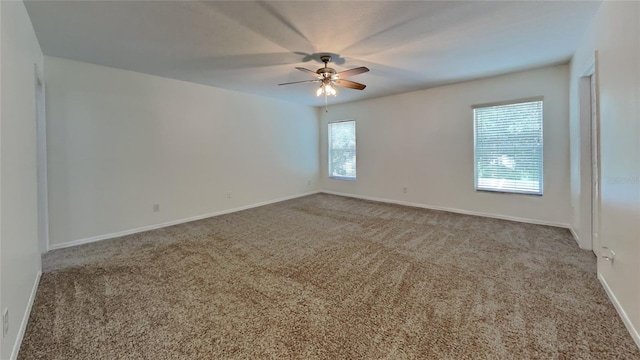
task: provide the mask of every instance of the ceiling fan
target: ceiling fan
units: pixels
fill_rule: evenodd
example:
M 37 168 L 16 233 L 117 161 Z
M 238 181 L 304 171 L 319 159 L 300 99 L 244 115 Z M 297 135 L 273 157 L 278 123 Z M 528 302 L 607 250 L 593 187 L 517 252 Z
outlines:
M 326 65 L 331 61 L 331 56 L 328 55 L 324 55 L 319 58 L 324 64 L 325 66 L 315 71 L 300 67 L 295 68 L 316 78 L 313 80 L 307 80 L 277 84 L 280 85 L 286 85 L 302 83 L 322 83 L 316 92 L 317 96 L 325 95 L 325 110 L 327 111 L 327 96 L 336 96 L 337 92 L 334 86 L 337 86 L 359 90 L 365 89 L 366 85 L 345 79 L 346 78 L 370 71 L 367 67 L 359 67 L 339 72 L 332 68 L 330 68 Z

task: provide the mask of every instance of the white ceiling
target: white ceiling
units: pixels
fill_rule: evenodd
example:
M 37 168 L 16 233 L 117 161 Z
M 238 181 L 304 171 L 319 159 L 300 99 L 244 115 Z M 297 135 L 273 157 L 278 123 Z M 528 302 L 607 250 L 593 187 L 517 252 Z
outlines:
M 336 103 L 383 96 L 568 61 L 599 7 L 600 1 L 269 1 L 262 2 L 238 1 L 27 1 L 26 5 L 44 54 L 189 81 L 311 105 L 321 105 L 324 100 L 315 96 L 316 84 L 275 85 L 279 83 L 312 79 L 293 67 L 300 66 L 315 70 L 321 66 L 318 53 L 339 54 L 338 63 L 332 65 L 337 71 L 365 65 L 372 71 L 349 78 L 368 85 L 363 91 L 340 88 L 337 98 L 329 100 Z

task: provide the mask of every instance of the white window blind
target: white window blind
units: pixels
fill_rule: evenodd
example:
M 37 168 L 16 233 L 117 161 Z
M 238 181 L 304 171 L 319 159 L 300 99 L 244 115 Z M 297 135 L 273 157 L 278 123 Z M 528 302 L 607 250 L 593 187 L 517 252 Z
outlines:
M 328 124 L 329 177 L 333 178 L 349 180 L 355 180 L 356 176 L 356 128 L 355 121 L 342 121 Z
M 478 106 L 474 108 L 475 146 L 475 189 L 482 190 L 542 195 L 543 191 L 543 100 L 538 100 L 500 105 Z

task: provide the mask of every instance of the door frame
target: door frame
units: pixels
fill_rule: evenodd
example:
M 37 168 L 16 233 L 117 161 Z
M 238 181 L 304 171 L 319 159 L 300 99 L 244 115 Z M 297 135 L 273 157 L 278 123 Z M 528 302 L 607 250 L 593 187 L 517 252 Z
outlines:
M 48 252 L 49 244 L 49 224 L 48 201 L 48 180 L 46 115 L 46 96 L 45 85 L 41 74 L 39 73 L 37 64 L 34 64 L 34 73 L 35 89 L 34 94 L 35 98 L 36 136 L 37 187 L 38 247 L 41 254 Z
M 581 140 L 585 141 L 586 151 L 582 151 L 582 156 L 586 157 L 585 161 L 581 161 L 582 165 L 586 167 L 585 171 L 581 171 L 582 179 L 588 184 L 580 187 L 588 193 L 588 199 L 583 198 L 589 205 L 587 214 L 580 216 L 586 223 L 581 226 L 584 231 L 588 231 L 590 239 L 586 239 L 595 255 L 600 256 L 601 242 L 599 237 L 600 223 L 600 209 L 601 203 L 600 194 L 601 190 L 600 135 L 599 93 L 597 63 L 598 55 L 597 50 L 586 64 L 580 80 L 580 116 L 581 132 L 587 136 L 581 136 Z

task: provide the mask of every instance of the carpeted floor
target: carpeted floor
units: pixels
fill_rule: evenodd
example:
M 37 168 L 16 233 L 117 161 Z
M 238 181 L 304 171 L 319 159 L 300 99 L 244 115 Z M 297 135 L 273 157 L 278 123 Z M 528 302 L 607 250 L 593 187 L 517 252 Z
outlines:
M 48 253 L 44 259 L 44 270 L 19 357 L 26 359 L 397 359 L 639 359 L 640 353 L 597 280 L 594 254 L 580 250 L 566 229 L 526 224 L 377 203 L 323 194 L 319 194 L 241 212 Z

